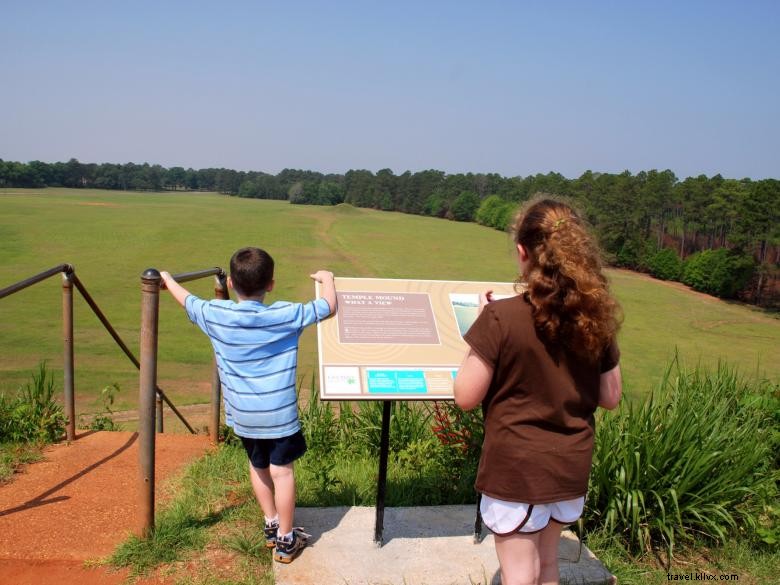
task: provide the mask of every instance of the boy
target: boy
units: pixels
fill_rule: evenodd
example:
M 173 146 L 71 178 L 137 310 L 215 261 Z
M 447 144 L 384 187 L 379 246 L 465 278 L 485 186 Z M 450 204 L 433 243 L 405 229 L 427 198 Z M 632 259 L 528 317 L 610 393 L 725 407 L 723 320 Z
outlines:
M 310 276 L 322 285 L 322 298 L 303 304 L 278 301 L 270 305 L 264 304 L 265 295 L 274 288 L 274 262 L 270 255 L 258 248 L 248 247 L 238 250 L 231 259 L 228 287 L 234 290 L 238 301 L 222 300 L 205 301 L 193 295 L 173 280 L 169 272 L 160 272 L 164 285 L 185 309 L 190 320 L 209 336 L 214 349 L 224 396 L 226 422 L 241 440 L 249 458 L 251 485 L 265 517 L 266 547 L 275 549 L 274 560 L 289 564 L 306 545 L 308 535 L 293 527 L 295 503 L 295 485 L 293 464 L 307 449 L 298 418 L 296 387 L 296 374 L 298 339 L 304 328 L 333 314 L 336 309 L 336 294 L 333 273 L 321 270 Z

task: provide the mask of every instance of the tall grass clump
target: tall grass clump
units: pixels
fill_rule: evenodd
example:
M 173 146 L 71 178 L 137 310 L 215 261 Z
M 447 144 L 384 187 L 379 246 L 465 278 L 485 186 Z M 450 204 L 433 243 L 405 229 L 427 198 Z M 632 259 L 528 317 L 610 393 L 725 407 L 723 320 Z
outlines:
M 452 404 L 393 401 L 390 409 L 388 472 L 386 504 L 392 506 L 431 505 L 470 503 L 475 501 L 474 482 L 481 443 L 482 422 L 480 416 L 470 413 L 466 416 Z M 375 505 L 383 407 L 382 401 L 368 401 L 331 403 L 320 401 L 313 389 L 299 413 L 308 448 L 308 454 L 296 464 L 299 504 L 311 506 L 354 505 Z
M 711 372 L 697 368 L 687 372 L 675 359 L 666 371 L 660 386 L 640 404 L 625 400 L 618 410 L 605 414 L 598 424 L 594 461 L 587 500 L 586 527 L 590 530 L 602 529 L 620 536 L 629 552 L 642 554 L 658 548 L 665 549 L 671 559 L 675 545 L 703 539 L 723 544 L 729 535 L 738 534 L 751 540 L 756 538 L 767 508 L 777 497 L 777 450 L 779 446 L 776 409 L 777 388 L 772 385 L 745 381 L 735 370 L 723 365 Z
M 0 442 L 24 443 L 28 442 L 49 443 L 63 438 L 66 422 L 61 405 L 55 401 L 55 383 L 52 376 L 47 370 L 45 362 L 40 362 L 37 372 L 31 373 L 32 381 L 22 387 L 15 397 L 9 398 L 0 393 Z

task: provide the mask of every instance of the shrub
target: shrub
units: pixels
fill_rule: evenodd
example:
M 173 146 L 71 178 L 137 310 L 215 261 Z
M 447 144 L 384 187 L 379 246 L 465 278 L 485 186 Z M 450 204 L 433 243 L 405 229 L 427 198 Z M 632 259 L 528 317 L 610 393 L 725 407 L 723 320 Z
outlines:
M 762 385 L 752 385 L 722 365 L 712 374 L 697 369 L 686 373 L 676 361 L 668 369 L 660 387 L 641 404 L 624 401 L 619 410 L 606 414 L 599 423 L 587 504 L 586 522 L 590 529 L 602 528 L 620 535 L 630 550 L 643 553 L 659 545 L 666 546 L 670 556 L 677 541 L 690 541 L 696 534 L 724 543 L 728 534 L 741 530 L 755 536 L 759 517 L 777 496 L 776 482 L 778 473 L 774 457 L 779 444 L 770 413 L 754 397 L 764 397 L 771 390 Z
M 649 255 L 647 259 L 647 267 L 651 274 L 657 278 L 664 280 L 678 280 L 682 270 L 682 262 L 674 249 L 666 248 Z
M 475 217 L 476 221 L 482 225 L 495 228 L 502 231 L 506 230 L 516 207 L 515 203 L 506 201 L 497 195 L 492 195 L 483 200 L 476 212 Z
M 474 483 L 481 445 L 482 425 L 479 410 L 465 413 L 450 403 L 438 403 L 433 407 L 418 402 L 392 401 L 390 414 L 387 505 L 432 505 L 469 503 L 475 501 Z M 300 492 L 298 499 L 306 505 L 370 505 L 375 502 L 377 465 L 381 438 L 381 426 L 384 406 L 382 401 L 340 402 L 337 408 L 329 402 L 320 402 L 312 389 L 307 403 L 300 408 L 300 416 L 310 455 L 302 459 L 298 468 Z
M 46 369 L 45 362 L 41 362 L 37 372 L 32 372 L 32 382 L 25 385 L 14 399 L 9 399 L 0 394 L 0 441 L 25 442 L 37 441 L 42 442 L 54 442 L 63 437 L 66 421 L 62 408 L 55 400 L 55 387 L 53 379 Z
M 480 205 L 480 201 L 479 197 L 476 193 L 469 191 L 464 191 L 453 201 L 452 212 L 455 220 L 460 221 L 472 221 Z
M 481 409 L 474 409 L 470 411 L 464 411 L 451 402 L 433 402 L 432 410 L 435 423 L 432 429 L 438 440 L 444 445 L 450 446 L 477 461 L 480 455 L 484 434 L 484 429 Z
M 636 237 L 625 240 L 618 250 L 615 259 L 615 263 L 619 266 L 641 270 L 649 270 L 649 259 L 657 252 L 657 248 L 649 241 Z
M 704 250 L 691 255 L 683 264 L 681 281 L 696 290 L 724 298 L 734 298 L 738 292 L 748 284 L 756 267 L 753 258 L 738 251 L 722 248 L 715 250 Z

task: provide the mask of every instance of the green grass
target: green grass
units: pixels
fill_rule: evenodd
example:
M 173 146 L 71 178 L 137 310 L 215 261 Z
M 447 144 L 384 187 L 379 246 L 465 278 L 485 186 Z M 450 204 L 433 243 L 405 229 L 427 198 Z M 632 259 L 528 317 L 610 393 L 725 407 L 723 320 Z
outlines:
M 585 535 L 585 543 L 617 578 L 620 585 L 641 585 L 669 583 L 668 574 L 682 575 L 687 574 L 704 573 L 715 576 L 716 581 L 720 575 L 738 575 L 738 583 L 753 585 L 769 585 L 777 582 L 777 576 L 780 572 L 780 553 L 757 549 L 739 541 L 730 541 L 718 548 L 710 548 L 703 544 L 688 547 L 678 552 L 671 567 L 666 567 L 665 560 L 653 557 L 638 558 L 631 556 L 614 536 L 603 530 Z
M 180 273 L 217 265 L 226 268 L 232 251 L 247 244 L 264 247 L 275 257 L 277 286 L 269 299 L 305 300 L 314 293 L 308 273 L 327 267 L 340 276 L 429 279 L 513 281 L 516 268 L 511 245 L 505 234 L 473 224 L 341 206 L 333 207 L 294 206 L 284 202 L 240 199 L 213 194 L 173 193 L 133 193 L 59 189 L 30 190 L 4 189 L 0 191 L 0 288 L 60 263 L 73 263 L 77 274 L 137 356 L 140 321 L 140 275 L 148 266 Z M 677 348 L 687 364 L 713 365 L 723 358 L 748 373 L 780 380 L 780 319 L 747 306 L 725 303 L 626 272 L 609 271 L 627 318 L 621 336 L 622 362 L 628 394 L 644 395 L 660 378 L 660 364 L 667 363 Z M 56 277 L 0 301 L 0 392 L 16 392 L 42 358 L 47 360 L 61 387 L 62 344 L 60 278 Z M 135 409 L 137 402 L 138 374 L 76 293 L 75 332 L 77 414 L 102 411 L 100 391 L 115 382 L 122 388 L 113 409 Z M 158 383 L 178 405 L 209 401 L 211 354 L 207 339 L 190 324 L 175 302 L 165 294 L 161 301 Z M 308 377 L 316 370 L 316 333 L 310 328 L 303 334 L 298 374 Z M 212 279 L 188 283 L 192 291 L 205 297 L 213 294 Z
M 119 546 L 106 562 L 116 567 L 128 567 L 132 576 L 147 575 L 158 569 L 162 575 L 174 575 L 176 585 L 272 585 L 271 552 L 266 548 L 262 528 L 262 515 L 249 486 L 246 458 L 242 448 L 224 445 L 220 449 L 191 464 L 183 474 L 168 484 L 168 502 L 158 508 L 155 520 L 155 529 L 147 539 L 132 537 Z
M 39 461 L 42 459 L 42 445 L 37 443 L 32 443 L 0 442 L 0 485 L 9 480 L 10 480 L 16 469 L 22 465 Z
M 778 316 L 743 304 L 725 302 L 710 296 L 694 293 L 684 288 L 625 271 L 609 271 L 612 285 L 622 305 L 625 317 L 620 339 L 622 352 L 621 365 L 628 387 L 636 392 L 644 393 L 661 379 L 661 365 L 669 362 L 677 352 L 687 366 L 701 365 L 710 367 L 722 361 L 735 365 L 743 374 L 780 382 L 780 320 Z

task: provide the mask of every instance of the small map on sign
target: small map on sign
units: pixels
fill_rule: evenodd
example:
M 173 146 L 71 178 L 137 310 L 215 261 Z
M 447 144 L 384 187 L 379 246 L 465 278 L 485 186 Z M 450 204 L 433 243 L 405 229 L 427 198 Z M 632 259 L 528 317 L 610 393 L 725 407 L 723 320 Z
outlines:
M 320 397 L 325 400 L 452 399 L 455 375 L 467 348 L 463 336 L 478 315 L 479 294 L 492 289 L 494 300 L 515 295 L 512 283 L 344 278 L 336 277 L 338 308 L 337 315 L 318 324 L 318 342 L 320 369 Z

